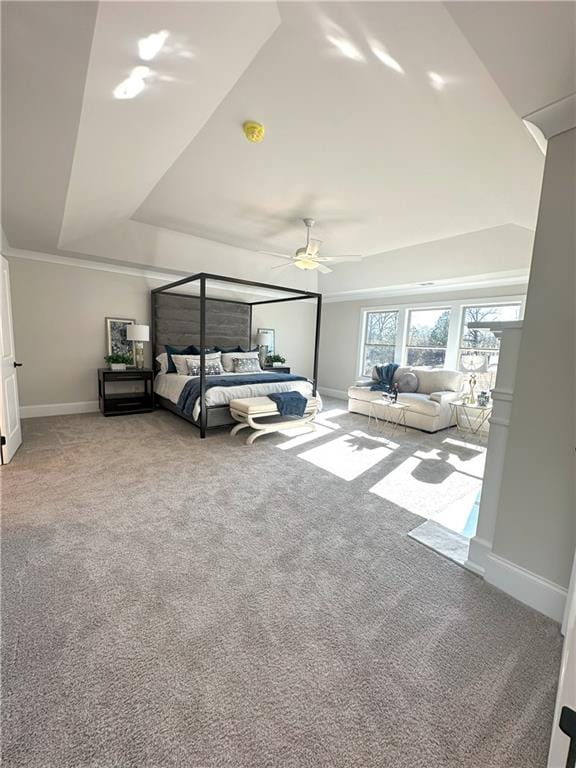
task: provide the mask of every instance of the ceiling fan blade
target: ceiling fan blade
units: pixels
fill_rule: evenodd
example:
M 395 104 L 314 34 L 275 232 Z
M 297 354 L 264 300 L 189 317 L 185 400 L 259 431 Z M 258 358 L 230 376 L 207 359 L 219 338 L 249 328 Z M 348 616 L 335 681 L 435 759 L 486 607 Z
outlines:
M 327 274 L 332 272 L 333 270 L 322 264 L 318 262 L 316 267 L 318 271 L 324 274 Z
M 285 269 L 292 266 L 292 263 L 284 263 L 277 266 L 272 267 L 272 269 L 277 270 L 281 269 Z
M 362 261 L 364 257 L 359 255 L 352 255 L 350 256 L 326 256 L 318 257 L 319 261 L 334 262 L 358 262 Z
M 291 259 L 293 258 L 292 255 L 278 252 L 267 251 L 265 250 L 261 250 L 257 252 L 267 255 Z

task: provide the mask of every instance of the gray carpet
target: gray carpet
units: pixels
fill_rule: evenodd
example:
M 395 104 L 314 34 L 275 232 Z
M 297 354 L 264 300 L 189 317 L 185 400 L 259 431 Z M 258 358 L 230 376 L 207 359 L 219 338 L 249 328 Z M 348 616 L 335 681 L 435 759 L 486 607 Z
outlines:
M 263 438 L 251 448 L 221 432 L 200 443 L 196 430 L 168 412 L 108 419 L 95 414 L 30 420 L 24 423 L 25 443 L 10 466 L 2 470 L 3 534 L 3 765 L 7 768 L 276 768 L 447 768 L 544 768 L 561 647 L 558 627 L 405 535 L 423 519 L 369 490 L 417 450 L 431 450 L 443 438 L 410 431 L 392 454 L 369 467 L 375 445 L 363 433 L 349 438 L 352 452 L 364 452 L 367 469 L 350 482 L 298 455 L 354 430 L 367 430 L 364 416 L 341 415 L 312 443 L 281 450 L 290 438 L 280 435 Z

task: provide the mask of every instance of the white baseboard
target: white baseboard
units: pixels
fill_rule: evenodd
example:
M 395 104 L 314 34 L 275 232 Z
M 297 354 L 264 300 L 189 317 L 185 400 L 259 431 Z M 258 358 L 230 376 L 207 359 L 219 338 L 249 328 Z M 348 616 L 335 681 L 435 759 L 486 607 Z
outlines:
M 468 556 L 465 566 L 470 570 L 479 575 L 484 576 L 488 557 L 491 553 L 491 543 L 476 535 L 470 541 Z
M 487 559 L 484 577 L 486 581 L 527 605 L 560 623 L 562 621 L 567 595 L 567 590 L 552 582 L 517 565 L 497 555 L 490 553 Z
M 319 391 L 321 395 L 325 395 L 331 397 L 343 400 L 348 400 L 348 396 L 347 392 L 339 390 L 329 388 L 319 387 Z
M 23 406 L 20 407 L 20 415 L 22 419 L 37 417 L 76 414 L 86 413 L 98 411 L 98 401 L 86 401 L 84 402 L 59 403 Z

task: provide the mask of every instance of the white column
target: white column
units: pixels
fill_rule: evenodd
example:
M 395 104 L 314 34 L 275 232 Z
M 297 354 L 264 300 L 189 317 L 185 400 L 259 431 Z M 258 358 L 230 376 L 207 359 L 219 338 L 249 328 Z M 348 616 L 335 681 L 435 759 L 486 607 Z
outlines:
M 466 567 L 480 575 L 484 575 L 487 559 L 492 550 L 502 478 L 502 472 L 507 442 L 516 371 L 522 328 L 522 321 L 512 322 L 477 323 L 473 326 L 489 329 L 500 338 L 500 350 L 498 367 L 495 385 L 492 391 L 493 405 L 487 447 L 486 464 L 481 497 L 477 530 L 476 535 L 471 539 Z

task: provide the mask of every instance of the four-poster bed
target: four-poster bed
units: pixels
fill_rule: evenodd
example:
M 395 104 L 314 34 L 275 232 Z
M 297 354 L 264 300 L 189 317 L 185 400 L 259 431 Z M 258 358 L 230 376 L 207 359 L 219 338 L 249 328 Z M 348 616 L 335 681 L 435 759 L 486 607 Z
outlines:
M 317 393 L 318 361 L 322 297 L 319 293 L 207 273 L 199 273 L 151 290 L 151 339 L 155 370 L 159 369 L 155 360 L 167 348 L 197 346 L 199 354 L 199 375 L 194 383 L 188 385 L 193 393 L 198 395 L 196 407 L 184 410 L 180 406 L 183 400 L 167 394 L 176 387 L 182 393 L 183 382 L 167 381 L 171 374 L 161 373 L 156 377 L 164 379 L 156 390 L 156 400 L 158 405 L 175 413 L 199 428 L 201 438 L 205 437 L 208 429 L 235 423 L 227 404 L 225 387 L 230 387 L 230 393 L 236 392 L 235 383 L 231 380 L 224 382 L 222 377 L 210 393 L 214 404 L 207 404 L 207 393 L 215 380 L 207 374 L 207 360 L 211 349 L 251 350 L 253 333 L 252 324 L 252 310 L 254 306 L 297 301 L 316 301 L 314 341 L 313 374 L 311 382 L 300 376 L 281 373 L 273 373 L 254 377 L 244 376 L 242 382 L 249 390 L 282 391 L 292 388 L 314 397 Z M 192 377 L 176 376 L 181 379 Z

